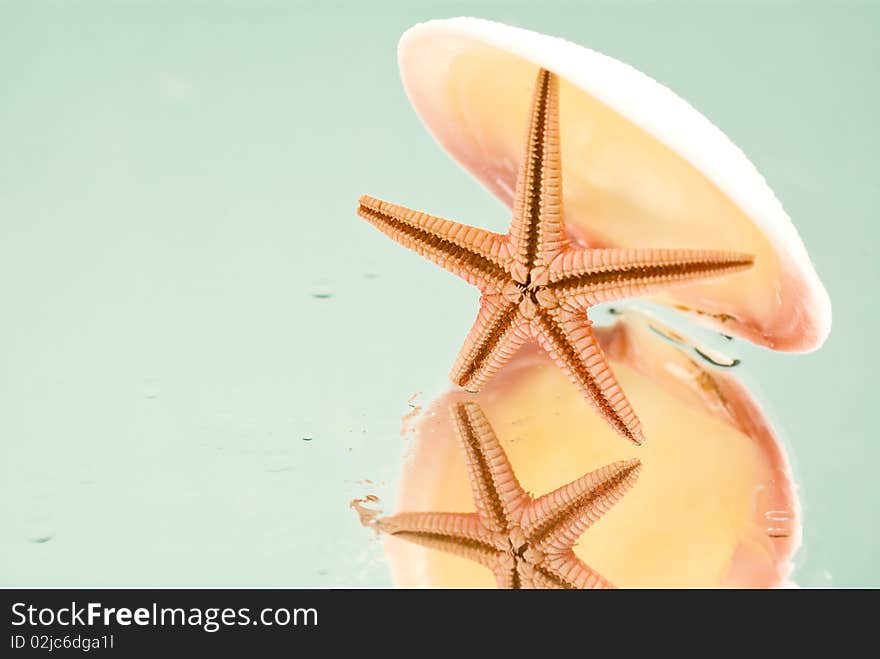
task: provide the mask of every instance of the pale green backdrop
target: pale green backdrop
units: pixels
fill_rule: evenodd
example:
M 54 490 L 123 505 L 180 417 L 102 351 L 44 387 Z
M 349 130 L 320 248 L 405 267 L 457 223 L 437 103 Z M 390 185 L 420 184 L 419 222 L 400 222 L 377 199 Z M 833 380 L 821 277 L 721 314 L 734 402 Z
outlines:
M 58 3 L 0 2 L 0 585 L 172 585 L 378 586 L 391 584 L 377 544 L 346 506 L 351 497 L 374 492 L 391 504 L 402 451 L 398 427 L 411 393 L 438 390 L 473 316 L 472 289 L 394 245 L 354 215 L 355 200 L 366 192 L 503 230 L 507 212 L 438 149 L 412 112 L 399 81 L 394 50 L 400 33 L 419 20 L 465 14 L 483 16 L 566 37 L 624 60 L 673 88 L 719 125 L 757 164 L 794 218 L 834 303 L 834 329 L 824 349 L 808 356 L 779 355 L 741 346 L 749 377 L 790 446 L 804 503 L 805 541 L 794 577 L 807 586 L 880 586 L 876 347 L 880 186 L 879 179 L 880 2 L 487 2 L 256 3 L 250 2 Z

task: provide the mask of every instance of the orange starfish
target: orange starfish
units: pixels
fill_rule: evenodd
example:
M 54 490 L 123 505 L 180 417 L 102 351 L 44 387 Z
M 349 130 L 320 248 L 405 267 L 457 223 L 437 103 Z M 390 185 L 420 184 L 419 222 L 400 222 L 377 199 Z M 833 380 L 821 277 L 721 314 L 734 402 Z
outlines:
M 643 441 L 640 423 L 617 383 L 592 332 L 585 309 L 598 303 L 651 293 L 670 285 L 746 269 L 754 262 L 750 255 L 710 250 L 658 249 L 590 249 L 573 246 L 566 237 L 562 214 L 561 169 L 558 120 L 558 79 L 543 68 L 539 73 L 533 97 L 528 138 L 516 188 L 511 227 L 506 236 L 440 218 L 366 196 L 360 198 L 358 214 L 393 239 L 480 288 L 481 294 L 480 311 L 450 374 L 455 384 L 476 392 L 528 341 L 537 341 L 612 426 L 636 445 Z
M 465 452 L 469 477 L 477 511 L 473 513 L 402 513 L 370 522 L 379 530 L 401 538 L 477 561 L 492 570 L 500 588 L 606 588 L 614 586 L 574 555 L 573 546 L 579 536 L 613 506 L 636 481 L 640 468 L 639 460 L 615 462 L 588 474 L 548 494 L 534 499 L 520 486 L 504 452 L 480 407 L 476 403 L 453 404 L 451 411 L 457 426 L 458 438 Z

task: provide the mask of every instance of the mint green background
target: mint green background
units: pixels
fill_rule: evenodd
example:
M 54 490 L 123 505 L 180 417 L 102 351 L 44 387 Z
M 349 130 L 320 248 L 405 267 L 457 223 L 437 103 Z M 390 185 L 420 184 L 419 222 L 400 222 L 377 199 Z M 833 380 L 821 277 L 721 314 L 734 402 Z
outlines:
M 804 586 L 880 586 L 876 412 L 878 241 L 878 120 L 880 3 L 748 2 L 378 3 L 355 4 L 245 3 L 0 3 L 0 579 L 0 585 L 166 585 L 383 586 L 391 582 L 378 545 L 346 506 L 349 499 L 372 491 L 391 506 L 402 451 L 398 428 L 411 393 L 439 391 L 475 308 L 474 290 L 394 245 L 354 215 L 355 200 L 366 192 L 502 231 L 508 218 L 504 209 L 439 150 L 412 112 L 399 82 L 395 53 L 397 37 L 416 21 L 468 13 L 555 34 L 623 59 L 670 86 L 720 126 L 759 166 L 795 221 L 835 304 L 833 333 L 822 351 L 806 356 L 782 355 L 740 345 L 748 380 L 769 409 L 791 451 L 804 502 L 805 542 L 795 579 Z

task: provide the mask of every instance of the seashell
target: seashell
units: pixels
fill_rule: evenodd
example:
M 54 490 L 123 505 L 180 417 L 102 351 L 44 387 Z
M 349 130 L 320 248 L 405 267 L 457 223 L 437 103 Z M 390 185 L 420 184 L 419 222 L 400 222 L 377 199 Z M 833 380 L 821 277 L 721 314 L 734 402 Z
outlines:
M 470 487 L 447 408 L 455 400 L 475 401 L 485 410 L 523 488 L 541 494 L 612 461 L 639 458 L 643 466 L 638 482 L 615 507 L 584 534 L 574 550 L 583 561 L 619 587 L 769 587 L 785 585 L 791 571 L 791 558 L 801 541 L 800 512 L 786 454 L 763 410 L 731 370 L 718 370 L 656 333 L 656 321 L 630 310 L 611 326 L 597 329 L 597 336 L 618 377 L 642 416 L 651 441 L 639 448 L 621 443 L 612 429 L 587 407 L 559 369 L 538 349 L 525 349 L 476 396 L 453 390 L 426 405 L 420 416 L 406 420 L 411 441 L 398 492 L 398 511 L 473 511 Z M 397 587 L 495 587 L 491 572 L 467 560 L 388 536 L 384 545 Z
M 403 83 L 415 109 L 441 146 L 503 202 L 510 207 L 535 73 L 541 66 L 560 76 L 560 114 L 565 220 L 573 238 L 594 247 L 662 247 L 722 249 L 756 255 L 753 269 L 735 276 L 677 287 L 664 294 L 660 301 L 692 314 L 702 323 L 775 350 L 810 351 L 822 345 L 831 328 L 830 300 L 788 215 L 762 176 L 741 150 L 703 115 L 665 86 L 620 61 L 564 40 L 481 19 L 459 18 L 417 24 L 401 37 L 398 54 Z

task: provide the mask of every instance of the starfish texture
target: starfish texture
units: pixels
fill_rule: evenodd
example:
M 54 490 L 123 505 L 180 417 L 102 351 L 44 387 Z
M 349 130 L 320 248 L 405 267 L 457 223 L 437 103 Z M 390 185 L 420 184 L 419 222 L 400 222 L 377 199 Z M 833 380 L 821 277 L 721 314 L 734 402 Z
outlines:
M 563 220 L 558 105 L 558 81 L 555 75 L 541 69 L 534 90 L 527 142 L 517 181 L 510 229 L 506 236 L 444 219 L 366 196 L 360 198 L 358 214 L 393 239 L 478 287 L 481 293 L 480 310 L 451 372 L 453 382 L 470 391 L 477 391 L 527 342 L 536 341 L 566 373 L 586 398 L 617 432 L 638 445 L 644 441 L 639 421 L 615 379 L 592 332 L 586 309 L 599 303 L 653 293 L 668 286 L 743 270 L 754 262 L 751 255 L 712 250 L 583 248 L 572 244 L 567 238 Z
M 636 481 L 640 468 L 639 460 L 615 462 L 588 474 L 535 500 L 522 489 L 491 427 L 479 406 L 475 402 L 452 405 L 458 439 L 465 452 L 468 473 L 477 511 L 473 513 L 401 513 L 374 521 L 375 528 L 388 534 L 476 561 L 492 570 L 500 588 L 608 588 L 613 586 L 576 556 L 572 548 L 580 535 L 612 507 Z

